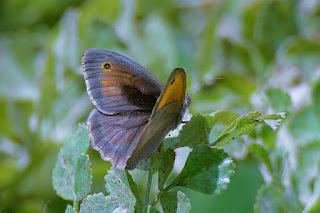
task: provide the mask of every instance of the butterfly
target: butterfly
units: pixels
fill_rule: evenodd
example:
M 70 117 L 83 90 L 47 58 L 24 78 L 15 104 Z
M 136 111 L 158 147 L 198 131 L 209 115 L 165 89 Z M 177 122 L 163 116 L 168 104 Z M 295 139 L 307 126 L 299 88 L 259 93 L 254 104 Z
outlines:
M 186 87 L 186 76 L 185 71 L 181 68 L 174 69 L 168 79 L 165 85 L 154 75 L 141 65 L 127 57 L 111 51 L 100 49 L 90 48 L 85 51 L 82 57 L 82 68 L 88 94 L 95 108 L 91 112 L 87 120 L 88 132 L 92 143 L 92 147 L 99 152 L 103 160 L 110 161 L 114 167 L 121 169 L 133 170 L 142 159 L 150 157 L 161 143 L 169 131 L 175 129 L 181 121 L 187 107 L 190 105 L 191 97 L 185 93 Z

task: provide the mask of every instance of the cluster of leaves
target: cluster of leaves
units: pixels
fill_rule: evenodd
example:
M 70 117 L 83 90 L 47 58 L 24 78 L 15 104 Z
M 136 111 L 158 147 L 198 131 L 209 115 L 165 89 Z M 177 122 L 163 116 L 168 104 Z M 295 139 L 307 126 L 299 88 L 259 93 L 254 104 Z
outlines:
M 287 118 L 279 130 L 272 132 L 263 124 L 249 134 L 236 137 L 224 147 L 236 163 L 247 162 L 255 155 L 261 160 L 260 169 L 264 183 L 256 197 L 255 211 L 260 212 L 270 207 L 263 204 L 271 203 L 275 208 L 280 200 L 285 211 L 297 212 L 317 212 L 319 208 L 319 154 L 320 149 L 319 102 L 320 98 L 319 61 L 320 49 L 319 38 L 320 2 L 300 0 L 212 1 L 171 0 L 155 1 L 141 0 L 47 1 L 36 0 L 31 1 L 10 0 L 1 2 L 0 13 L 0 58 L 2 75 L 0 80 L 0 190 L 3 195 L 0 200 L 0 205 L 3 209 L 14 212 L 43 212 L 44 207 L 49 212 L 61 212 L 67 203 L 57 196 L 52 188 L 50 176 L 58 151 L 77 124 L 86 120 L 92 105 L 86 93 L 79 61 L 84 50 L 92 47 L 112 50 L 127 55 L 147 68 L 164 82 L 174 67 L 186 67 L 188 86 L 202 83 L 218 76 L 224 76 L 213 89 L 209 84 L 192 95 L 193 100 L 190 110 L 193 115 L 224 108 L 240 114 L 257 110 L 266 114 L 286 111 Z M 104 190 L 94 178 L 104 175 L 105 168 L 111 165 L 101 161 L 99 155 L 89 150 L 93 177 L 93 193 Z M 209 137 L 211 143 L 223 145 L 224 137 L 214 142 L 225 128 L 239 115 L 234 113 L 226 114 L 220 117 Z M 195 206 L 212 207 L 213 199 L 209 203 L 193 204 L 193 211 L 205 211 Z M 233 211 L 242 211 L 235 203 Z M 284 210 L 274 208 L 273 212 Z M 243 212 L 253 211 L 252 207 Z M 228 140 L 234 136 L 229 133 Z M 219 209 L 219 203 L 213 207 Z
M 89 145 L 89 138 L 87 134 L 85 125 L 80 125 L 60 151 L 58 157 L 57 162 L 54 168 L 52 177 L 54 187 L 58 195 L 65 199 L 74 201 L 74 209 L 69 204 L 65 212 L 78 212 L 78 206 L 77 202 L 82 200 L 80 212 L 112 212 L 116 211 L 135 212 L 160 212 L 154 207 L 159 199 L 164 212 L 188 212 L 191 208 L 189 201 L 183 193 L 172 189 L 179 186 L 188 188 L 205 194 L 212 195 L 218 194 L 227 187 L 235 167 L 230 156 L 225 152 L 217 147 L 227 144 L 236 136 L 247 134 L 251 132 L 256 128 L 258 124 L 265 124 L 276 130 L 285 116 L 281 114 L 264 116 L 260 113 L 256 112 L 246 114 L 234 120 L 224 132 L 212 143 L 209 142 L 209 134 L 220 116 L 226 113 L 223 109 L 209 115 L 198 115 L 192 118 L 182 129 L 178 137 L 170 138 L 166 138 L 156 151 L 151 157 L 140 162 L 137 168 L 149 172 L 147 189 L 145 202 L 142 201 L 141 194 L 131 175 L 128 171 L 111 168 L 105 178 L 106 183 L 105 188 L 110 195 L 105 197 L 102 193 L 86 196 L 90 193 L 92 173 L 89 158 L 85 153 Z M 173 169 L 175 158 L 175 154 L 174 149 L 187 146 L 193 149 L 190 153 L 182 170 L 172 181 L 166 184 L 168 177 Z M 153 201 L 149 203 L 152 177 L 158 171 L 158 188 L 159 192 Z M 252 144 L 253 150 L 258 155 L 265 161 L 265 150 L 257 144 Z

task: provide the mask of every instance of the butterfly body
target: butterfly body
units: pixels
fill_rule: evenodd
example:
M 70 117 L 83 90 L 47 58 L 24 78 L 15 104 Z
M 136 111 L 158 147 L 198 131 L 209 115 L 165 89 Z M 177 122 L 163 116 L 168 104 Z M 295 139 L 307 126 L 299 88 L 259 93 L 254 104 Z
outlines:
M 180 68 L 176 68 L 171 74 L 165 86 L 161 82 L 159 79 L 146 69 L 132 60 L 122 55 L 107 50 L 95 49 L 87 49 L 83 55 L 82 60 L 82 66 L 88 94 L 96 109 L 93 109 L 88 119 L 88 131 L 92 141 L 92 147 L 100 152 L 102 159 L 111 161 L 114 166 L 121 169 L 134 169 L 141 159 L 151 156 L 168 132 L 176 127 L 180 123 L 186 107 L 190 105 L 190 97 L 185 95 L 186 80 L 184 70 Z

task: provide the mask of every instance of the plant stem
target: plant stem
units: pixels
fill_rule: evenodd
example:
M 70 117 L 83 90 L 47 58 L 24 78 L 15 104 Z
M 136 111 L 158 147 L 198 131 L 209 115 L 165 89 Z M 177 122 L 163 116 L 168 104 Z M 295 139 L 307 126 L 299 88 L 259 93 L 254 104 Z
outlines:
M 154 206 L 158 201 L 161 196 L 164 192 L 165 191 L 160 191 L 157 196 L 156 196 L 154 200 L 151 204 L 151 206 Z
M 170 190 L 176 186 L 178 184 L 174 182 L 171 183 L 171 184 L 166 187 L 163 191 L 165 191 L 165 192 Z
M 73 202 L 73 206 L 74 208 L 76 213 L 79 212 L 79 203 L 75 198 Z
M 149 204 L 150 194 L 152 181 L 152 177 L 153 175 L 151 171 L 149 169 L 147 184 L 146 192 L 145 197 L 145 203 L 144 212 L 148 212 L 147 211 Z
M 175 184 L 170 184 L 170 185 L 165 188 L 166 189 L 161 190 L 155 198 L 153 202 L 152 201 L 151 206 L 154 206 L 158 201 L 162 194 L 170 190 L 176 186 Z

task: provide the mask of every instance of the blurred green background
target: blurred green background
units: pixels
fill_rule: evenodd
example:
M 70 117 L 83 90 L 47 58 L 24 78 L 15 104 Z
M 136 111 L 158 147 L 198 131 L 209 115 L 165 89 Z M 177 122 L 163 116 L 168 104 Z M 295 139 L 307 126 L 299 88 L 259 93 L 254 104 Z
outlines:
M 71 0 L 35 0 L 31 1 L 3 0 L 0 4 L 0 156 L 0 209 L 4 212 L 63 212 L 68 202 L 55 195 L 51 181 L 51 174 L 59 149 L 80 122 L 84 122 L 93 107 L 86 92 L 80 64 L 81 56 L 86 48 L 99 48 L 111 50 L 128 56 L 146 67 L 164 82 L 174 67 L 186 67 L 188 90 L 217 77 L 224 77 L 213 86 L 207 85 L 191 93 L 193 99 L 190 109 L 191 114 L 212 112 L 219 109 L 225 109 L 240 114 L 256 110 L 266 114 L 286 111 L 287 118 L 278 132 L 263 127 L 248 136 L 238 137 L 226 148 L 237 164 L 236 175 L 232 178 L 227 190 L 220 195 L 212 197 L 188 190 L 184 190 L 192 205 L 191 212 L 253 212 L 257 193 L 262 184 L 271 183 L 264 166 L 245 147 L 252 140 L 265 142 L 275 172 L 274 177 L 283 190 L 286 202 L 295 202 L 290 212 L 298 212 L 319 201 L 319 192 L 320 131 L 320 1 L 314 0 L 157 0 L 85 0 L 81 1 Z M 93 170 L 93 193 L 105 192 L 103 178 L 110 164 L 101 160 L 99 154 L 91 149 L 89 154 Z M 230 122 L 224 118 L 212 133 L 212 139 Z

